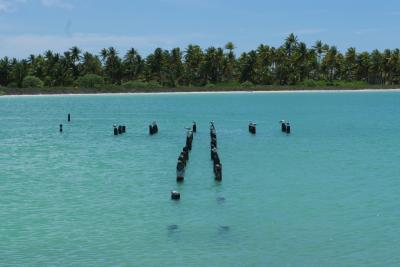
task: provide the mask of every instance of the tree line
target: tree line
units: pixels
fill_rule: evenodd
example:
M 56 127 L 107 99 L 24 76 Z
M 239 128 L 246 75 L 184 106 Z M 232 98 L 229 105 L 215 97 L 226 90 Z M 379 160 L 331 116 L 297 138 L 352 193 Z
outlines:
M 366 52 L 358 52 L 353 46 L 342 54 L 336 47 L 317 41 L 312 47 L 308 47 L 304 42 L 300 42 L 294 34 L 290 34 L 278 48 L 262 44 L 257 49 L 242 53 L 236 57 L 234 44 L 230 42 L 223 47 L 211 47 L 204 49 L 197 45 L 190 45 L 183 51 L 179 48 L 168 50 L 158 48 L 146 57 L 142 57 L 133 47 L 122 56 L 112 47 L 103 50 L 97 55 L 87 52 L 83 53 L 78 47 L 74 47 L 61 54 L 48 51 L 40 55 L 32 55 L 25 59 L 19 60 L 6 57 L 0 59 L 0 85 L 17 88 L 41 86 L 52 87 L 92 87 L 110 85 L 138 85 L 147 83 L 153 86 L 168 87 L 193 86 L 210 86 L 223 83 L 261 85 L 295 85 L 323 81 L 328 84 L 337 81 L 356 81 L 381 85 L 395 85 L 400 83 L 400 49 Z

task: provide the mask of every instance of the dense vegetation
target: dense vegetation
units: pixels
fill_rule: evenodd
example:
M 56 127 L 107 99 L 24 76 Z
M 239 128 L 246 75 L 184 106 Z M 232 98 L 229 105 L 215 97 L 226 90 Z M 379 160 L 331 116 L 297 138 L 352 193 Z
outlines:
M 6 57 L 0 59 L 0 86 L 11 88 L 54 88 L 58 87 L 101 88 L 164 88 L 190 87 L 218 88 L 221 84 L 230 87 L 240 86 L 248 88 L 258 86 L 296 86 L 313 87 L 357 85 L 398 85 L 400 81 L 400 49 L 368 52 L 357 52 L 355 48 L 350 48 L 343 54 L 334 46 L 330 46 L 318 40 L 312 48 L 299 41 L 295 35 L 291 34 L 285 40 L 282 46 L 276 48 L 265 45 L 261 45 L 255 50 L 243 53 L 237 57 L 234 52 L 235 46 L 230 42 L 223 48 L 210 47 L 204 50 L 196 45 L 190 45 L 182 52 L 178 47 L 169 51 L 158 48 L 144 59 L 133 47 L 121 58 L 116 50 L 112 47 L 102 50 L 99 55 L 94 55 L 88 52 L 82 53 L 78 47 L 74 47 L 62 54 L 47 51 L 42 55 L 31 55 L 28 59 L 19 60 Z

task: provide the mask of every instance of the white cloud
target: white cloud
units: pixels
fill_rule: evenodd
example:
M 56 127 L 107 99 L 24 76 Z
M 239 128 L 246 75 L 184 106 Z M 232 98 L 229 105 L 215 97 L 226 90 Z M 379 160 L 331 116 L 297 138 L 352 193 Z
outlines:
M 116 47 L 123 55 L 129 48 L 134 47 L 140 50 L 144 54 L 149 52 L 157 47 L 161 47 L 167 49 L 177 46 L 187 45 L 189 43 L 200 40 L 204 40 L 209 37 L 201 34 L 178 35 L 174 36 L 169 35 L 139 36 L 100 34 L 95 34 L 77 33 L 70 35 L 34 35 L 30 34 L 18 35 L 0 35 L 0 57 L 8 56 L 11 57 L 24 58 L 31 54 L 38 54 L 50 49 L 56 52 L 63 52 L 76 45 L 85 51 L 89 51 L 93 53 L 98 53 L 102 48 L 106 48 L 112 46 Z
M 25 0 L 0 0 L 0 13 L 5 12 L 10 12 L 15 11 L 18 5 L 19 4 L 24 3 L 27 1 Z
M 40 0 L 41 4 L 46 7 L 54 7 L 66 9 L 72 9 L 73 7 L 73 5 L 69 2 L 65 0 Z

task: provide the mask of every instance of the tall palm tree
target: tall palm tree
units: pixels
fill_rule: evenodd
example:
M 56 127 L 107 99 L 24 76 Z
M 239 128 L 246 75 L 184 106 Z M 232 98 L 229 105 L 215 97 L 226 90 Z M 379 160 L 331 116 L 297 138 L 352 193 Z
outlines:
M 81 51 L 77 46 L 73 46 L 75 47 L 70 48 L 70 59 L 72 71 L 74 79 L 78 79 L 77 78 L 79 75 L 79 66 L 81 59 Z
M 133 48 L 132 48 L 125 54 L 123 63 L 124 69 L 124 79 L 129 81 L 137 79 L 140 74 L 142 70 L 142 59 L 138 52 Z
M 121 60 L 116 49 L 114 47 L 110 47 L 107 49 L 103 49 L 101 52 L 101 56 L 103 60 L 104 64 L 104 70 L 106 77 L 106 79 L 109 83 L 114 84 L 119 84 L 121 83 L 122 73 L 122 65 Z
M 201 84 L 202 80 L 202 73 L 201 69 L 203 61 L 204 55 L 204 54 L 200 46 L 196 45 L 190 45 L 186 48 L 185 52 L 184 59 L 185 78 L 186 84 L 190 86 L 193 85 L 197 85 Z
M 102 73 L 102 68 L 100 58 L 99 60 L 98 56 L 95 56 L 88 52 L 85 52 L 83 55 L 83 59 L 82 66 L 80 70 L 80 75 L 92 74 L 101 75 Z
M 382 83 L 383 83 L 383 67 L 382 69 L 383 63 L 383 57 L 381 53 L 376 49 L 374 50 L 373 50 L 370 56 L 370 62 L 369 75 L 368 82 L 373 84 Z
M 323 64 L 323 70 L 324 68 L 326 72 L 326 76 L 329 81 L 333 81 L 335 78 L 335 77 L 337 70 L 337 57 L 338 51 L 336 47 L 334 46 L 332 46 L 327 52 L 322 64 Z
M 291 33 L 285 40 L 284 47 L 289 58 L 292 56 L 293 50 L 297 47 L 298 43 L 298 39 L 297 36 L 294 35 L 294 33 Z
M 346 52 L 345 54 L 344 63 L 344 78 L 349 81 L 355 80 L 356 79 L 357 67 L 357 53 L 355 48 L 354 47 L 350 47 Z
M 224 79 L 227 81 L 231 81 L 233 78 L 235 74 L 236 62 L 236 58 L 234 52 L 235 47 L 233 43 L 232 42 L 228 42 L 225 46 L 225 49 L 229 51 L 228 52 L 225 56 L 224 63 Z
M 313 47 L 313 48 L 315 51 L 318 57 L 318 64 L 321 64 L 322 56 L 324 52 L 323 45 L 322 41 L 320 40 L 318 40 Z
M 173 48 L 169 54 L 169 57 L 167 69 L 169 83 L 168 85 L 172 87 L 176 87 L 180 85 L 181 85 L 181 81 L 184 73 L 184 68 L 182 60 L 182 53 L 180 49 L 178 48 Z
M 11 63 L 8 57 L 3 57 L 5 58 L 0 59 L 0 85 L 5 86 L 7 86 L 10 82 L 11 67 Z

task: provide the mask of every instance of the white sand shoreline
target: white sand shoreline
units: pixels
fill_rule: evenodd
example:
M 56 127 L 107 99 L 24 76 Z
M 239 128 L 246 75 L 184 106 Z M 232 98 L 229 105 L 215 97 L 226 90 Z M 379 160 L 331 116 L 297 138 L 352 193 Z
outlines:
M 62 94 L 32 94 L 10 95 L 0 95 L 0 98 L 11 97 L 48 97 L 55 96 L 53 97 L 64 96 L 109 96 L 132 95 L 175 95 L 198 94 L 262 94 L 299 93 L 355 93 L 353 92 L 362 93 L 368 93 L 372 92 L 376 93 L 385 92 L 400 92 L 400 89 L 369 89 L 344 89 L 322 90 L 281 90 L 259 91 L 203 91 L 181 92 L 142 92 L 120 93 L 92 93 Z

